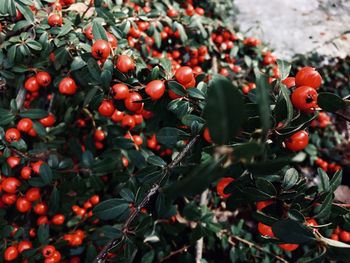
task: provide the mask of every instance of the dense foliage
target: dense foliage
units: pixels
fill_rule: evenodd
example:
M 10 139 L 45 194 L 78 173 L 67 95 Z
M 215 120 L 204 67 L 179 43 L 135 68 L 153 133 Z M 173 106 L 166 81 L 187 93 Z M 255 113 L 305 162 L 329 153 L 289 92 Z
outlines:
M 1 25 L 0 74 L 1 78 L 0 115 L 1 215 L 0 248 L 3 254 L 1 261 L 36 262 L 183 262 L 292 262 L 315 262 L 349 256 L 350 228 L 349 205 L 336 201 L 334 192 L 342 181 L 342 155 L 332 155 L 330 149 L 345 139 L 340 133 L 336 133 L 331 119 L 346 109 L 349 102 L 341 98 L 348 94 L 321 91 L 324 78 L 328 84 L 328 76 L 304 65 L 290 74 L 291 65 L 277 59 L 259 40 L 234 31 L 230 19 L 233 6 L 226 1 L 193 1 L 47 0 L 5 0 L 0 2 Z

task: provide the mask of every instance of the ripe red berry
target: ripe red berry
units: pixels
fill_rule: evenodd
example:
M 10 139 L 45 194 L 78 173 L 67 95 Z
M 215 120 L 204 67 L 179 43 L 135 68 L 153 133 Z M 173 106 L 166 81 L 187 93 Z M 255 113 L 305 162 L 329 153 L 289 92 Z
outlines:
M 55 247 L 51 245 L 46 245 L 42 250 L 42 255 L 46 258 L 48 258 L 52 256 L 54 252 L 55 251 L 56 251 Z
M 22 132 L 26 132 L 26 133 L 30 131 L 32 129 L 33 125 L 33 123 L 31 119 L 27 118 L 24 118 L 20 120 L 17 125 L 17 129 Z
M 125 115 L 122 120 L 121 126 L 124 128 L 128 128 L 130 130 L 134 128 L 135 126 L 135 121 L 133 117 L 134 116 L 126 115 Z
M 44 203 L 37 203 L 34 207 L 34 212 L 39 215 L 43 215 L 46 214 L 46 213 L 48 209 L 47 205 Z
M 94 137 L 95 141 L 102 141 L 104 140 L 106 136 L 104 132 L 105 131 L 100 130 L 96 130 L 94 134 Z
M 58 14 L 55 13 L 51 13 L 48 17 L 48 23 L 51 27 L 58 26 L 62 26 L 62 16 Z
M 266 207 L 274 203 L 272 200 L 269 200 L 265 201 L 261 201 L 256 203 L 257 210 L 261 211 Z
M 50 127 L 54 125 L 56 120 L 55 116 L 53 114 L 49 114 L 48 116 L 39 120 L 40 123 L 45 127 Z
M 39 71 L 36 75 L 36 77 L 37 81 L 40 86 L 46 87 L 50 85 L 52 80 L 51 81 L 51 77 L 50 74 L 44 71 L 40 72 Z
M 217 193 L 220 197 L 224 199 L 229 197 L 232 194 L 226 194 L 225 195 L 224 190 L 228 184 L 229 185 L 233 180 L 234 182 L 234 178 L 228 177 L 224 177 L 226 178 L 222 178 L 218 183 L 216 188 L 217 192 Z
M 285 140 L 286 148 L 292 151 L 300 151 L 304 149 L 308 146 L 309 140 L 309 136 L 307 132 L 303 130 L 295 133 L 287 139 Z
M 318 95 L 316 90 L 310 87 L 305 86 L 301 86 L 294 90 L 294 91 L 291 96 L 291 100 L 294 107 L 304 112 L 309 113 L 313 111 L 313 109 L 317 107 L 317 97 Z
M 21 171 L 21 178 L 25 180 L 27 180 L 31 177 L 32 169 L 28 166 L 26 166 L 22 168 Z
M 110 46 L 110 45 L 106 40 L 100 39 L 98 40 L 96 40 L 92 46 L 91 51 L 93 57 L 97 59 L 105 59 L 109 56 L 111 51 Z
M 113 49 L 118 47 L 117 46 L 118 42 L 116 37 L 112 34 L 108 32 L 106 32 L 109 44 L 111 45 L 109 46 Z
M 124 103 L 126 108 L 131 111 L 135 112 L 141 110 L 142 106 L 143 108 L 143 103 L 136 102 L 142 100 L 142 96 L 139 93 L 135 92 L 131 92 L 133 93 L 130 93 L 129 97 L 125 99 Z
M 120 122 L 123 118 L 124 116 L 124 112 L 120 111 L 116 109 L 113 113 L 111 117 L 111 120 L 115 122 Z
M 18 252 L 21 253 L 24 251 L 32 248 L 32 244 L 31 242 L 27 240 L 22 240 L 24 241 L 19 242 L 17 248 L 18 248 Z
M 62 214 L 57 214 L 53 216 L 51 220 L 52 223 L 56 225 L 61 225 L 63 224 L 65 220 L 65 216 Z
M 25 197 L 26 199 L 32 202 L 39 200 L 41 196 L 40 191 L 40 189 L 35 187 L 33 188 L 31 188 L 26 192 Z
M 77 86 L 74 80 L 75 79 L 73 79 L 69 77 L 66 77 L 62 79 L 59 84 L 59 92 L 62 94 L 68 95 L 72 95 L 76 93 Z
M 320 86 L 322 82 L 322 78 L 320 74 L 314 69 L 316 68 L 309 67 L 305 67 L 298 71 L 298 72 L 295 78 L 296 85 L 297 87 L 302 86 L 306 86 L 311 87 L 315 89 L 318 89 Z
M 21 160 L 20 157 L 15 156 L 11 156 L 6 159 L 8 160 L 6 160 L 8 165 L 12 168 L 13 168 L 20 164 Z
M 18 256 L 18 250 L 16 246 L 11 246 L 7 247 L 7 248 L 4 253 L 4 257 L 5 261 L 11 261 L 15 260 Z
M 172 8 L 171 8 L 167 10 L 167 15 L 170 17 L 174 17 L 178 15 L 178 11 Z
M 14 142 L 20 140 L 21 136 L 20 131 L 15 128 L 11 128 L 7 130 L 5 134 L 5 138 L 7 142 Z
M 181 67 L 176 71 L 175 76 L 176 79 L 180 84 L 185 85 L 192 81 L 193 77 L 193 72 L 192 68 L 191 68 L 187 66 L 182 66 L 184 67 Z
M 146 85 L 145 92 L 150 96 L 152 100 L 159 100 L 164 94 L 165 90 L 165 86 L 163 81 L 159 80 L 153 80 Z
M 122 100 L 127 98 L 129 95 L 129 89 L 125 84 L 119 83 L 114 85 L 113 84 L 112 90 L 114 95 L 114 99 L 118 100 Z
M 286 85 L 287 88 L 291 88 L 295 86 L 295 78 L 293 77 L 287 77 L 286 79 L 282 80 L 282 82 L 285 86 Z
M 339 236 L 340 240 L 344 242 L 350 242 L 350 232 L 348 231 L 342 230 L 341 232 L 340 230 Z
M 4 192 L 12 194 L 16 193 L 17 189 L 21 184 L 21 182 L 16 178 L 13 177 L 9 177 L 2 180 L 1 187 Z
M 212 142 L 211 135 L 210 137 L 209 129 L 207 128 L 205 128 L 203 133 L 203 137 L 205 140 L 206 141 L 211 144 Z
M 124 73 L 130 72 L 128 71 L 134 70 L 135 66 L 133 59 L 126 55 L 120 55 L 117 60 L 116 64 L 116 68 L 121 72 Z
M 90 197 L 90 201 L 93 205 L 97 205 L 100 201 L 100 199 L 98 195 L 94 195 Z
M 37 174 L 41 173 L 40 172 L 40 168 L 41 166 L 44 162 L 40 160 L 39 161 L 32 163 L 31 164 L 32 170 Z
M 258 224 L 258 230 L 260 234 L 265 236 L 274 237 L 274 234 L 272 230 L 272 227 L 264 224 L 260 222 Z
M 110 100 L 103 100 L 98 109 L 99 113 L 103 116 L 104 116 L 108 117 L 112 115 L 115 110 L 115 108 L 113 102 Z
M 279 244 L 278 246 L 284 250 L 287 251 L 292 251 L 296 250 L 299 246 L 298 244 Z
M 87 39 L 88 38 L 90 40 L 94 39 L 94 37 L 92 31 L 92 26 L 87 26 L 89 27 L 85 28 L 84 33 Z
M 31 202 L 25 198 L 23 197 L 19 197 L 16 202 L 16 207 L 19 212 L 24 213 L 28 212 L 31 208 Z
M 40 87 L 39 83 L 38 82 L 36 77 L 34 76 L 27 78 L 24 84 L 24 88 L 29 91 L 31 92 L 35 92 L 39 91 Z

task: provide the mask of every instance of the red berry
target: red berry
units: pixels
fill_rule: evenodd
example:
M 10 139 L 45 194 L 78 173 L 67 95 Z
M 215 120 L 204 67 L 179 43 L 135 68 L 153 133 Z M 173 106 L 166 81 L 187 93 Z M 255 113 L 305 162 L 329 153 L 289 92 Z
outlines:
M 165 86 L 163 81 L 159 80 L 154 80 L 150 82 L 149 82 L 146 87 L 145 90 L 146 94 L 148 94 L 151 98 L 153 100 L 159 100 L 164 94 L 165 90 Z
M 139 110 L 143 107 L 143 103 L 136 102 L 142 100 L 142 96 L 138 93 L 137 92 L 133 92 L 131 93 L 130 93 L 129 97 L 125 99 L 124 103 L 126 108 L 131 111 L 135 112 Z
M 110 100 L 103 100 L 101 104 L 98 109 L 99 113 L 103 116 L 108 117 L 112 115 L 115 110 L 115 108 L 113 102 Z
M 309 138 L 309 136 L 307 132 L 303 130 L 295 133 L 292 136 L 285 140 L 286 148 L 287 148 L 292 151 L 300 151 L 304 149 L 308 146 Z
M 25 197 L 26 199 L 32 202 L 39 200 L 41 196 L 40 191 L 40 189 L 35 187 L 33 188 L 31 188 L 26 192 Z
M 47 258 L 51 257 L 56 250 L 54 246 L 50 245 L 46 245 L 42 250 L 42 255 L 46 258 Z
M 100 130 L 96 130 L 94 134 L 94 137 L 95 141 L 102 141 L 104 140 L 106 136 L 104 132 L 105 131 Z
M 340 230 L 339 236 L 340 240 L 344 242 L 350 242 L 350 232 L 343 230 L 341 232 Z
M 7 130 L 5 134 L 5 138 L 7 142 L 14 142 L 20 140 L 21 136 L 20 131 L 15 128 L 11 128 Z
M 108 32 L 106 32 L 109 44 L 110 44 L 110 47 L 114 49 L 114 48 L 118 48 L 117 47 L 118 42 L 116 37 L 112 34 Z
M 32 248 L 32 243 L 30 241 L 24 240 L 18 243 L 18 252 L 21 253 L 24 251 Z
M 106 59 L 110 54 L 111 49 L 110 48 L 110 44 L 105 40 L 100 39 L 96 41 L 95 41 L 91 48 L 92 56 L 97 59 Z
M 44 203 L 37 203 L 34 207 L 34 212 L 39 215 L 43 215 L 46 214 L 46 213 L 48 209 L 47 205 Z
M 13 156 L 11 156 L 7 158 L 7 164 L 12 168 L 13 168 L 20 164 L 21 160 L 19 157 Z
M 267 200 L 269 201 L 261 201 L 256 203 L 257 210 L 261 211 L 266 207 L 274 203 L 272 200 Z
M 182 66 L 184 67 L 181 67 L 176 71 L 175 76 L 176 79 L 180 84 L 185 85 L 192 81 L 193 77 L 193 72 L 192 68 L 191 68 L 187 66 Z
M 98 195 L 93 195 L 92 197 L 91 195 L 90 201 L 93 205 L 97 205 L 100 201 L 100 199 Z
M 260 234 L 265 236 L 274 237 L 274 234 L 272 230 L 272 227 L 271 227 L 260 222 L 258 224 L 258 230 Z
M 52 27 L 57 26 L 61 26 L 62 24 L 62 16 L 58 14 L 54 13 L 51 13 L 48 17 L 48 24 Z
M 291 88 L 295 86 L 295 78 L 293 77 L 288 77 L 281 82 L 285 85 L 286 85 L 287 88 Z
M 118 100 L 122 100 L 127 98 L 129 95 L 129 89 L 125 84 L 119 83 L 114 85 L 113 84 L 112 90 L 114 95 L 114 99 Z
M 209 129 L 207 128 L 205 128 L 203 134 L 203 136 L 205 140 L 206 141 L 211 144 L 212 142 L 211 135 L 210 137 Z
M 39 83 L 38 82 L 36 77 L 34 76 L 27 78 L 24 84 L 24 88 L 29 91 L 31 92 L 35 92 L 39 91 L 40 87 Z
M 19 212 L 24 213 L 28 212 L 31 208 L 31 202 L 27 200 L 27 199 L 23 197 L 19 197 L 16 202 L 16 207 Z
M 31 164 L 32 170 L 37 174 L 41 173 L 40 172 L 40 168 L 41 166 L 44 162 L 40 160 L 39 161 L 32 163 Z
M 32 169 L 28 166 L 26 166 L 22 168 L 21 171 L 21 178 L 25 180 L 27 180 L 31 177 Z
M 294 90 L 294 91 L 291 96 L 291 100 L 294 107 L 304 112 L 309 113 L 313 111 L 313 109 L 317 107 L 317 97 L 318 95 L 315 89 L 305 86 L 301 86 Z
M 116 65 L 116 67 L 120 72 L 125 73 L 129 72 L 130 70 L 134 70 L 135 66 L 133 59 L 126 55 L 120 55 L 117 60 Z
M 135 121 L 133 117 L 134 116 L 126 115 L 125 115 L 122 120 L 121 126 L 125 128 L 128 128 L 130 130 L 134 128 L 135 126 Z
M 10 246 L 5 250 L 4 255 L 4 259 L 7 261 L 11 261 L 15 260 L 18 256 L 18 251 L 16 247 L 14 246 Z
M 226 178 L 222 178 L 218 183 L 216 189 L 219 196 L 224 199 L 229 197 L 232 194 L 226 194 L 225 195 L 224 190 L 228 184 L 229 185 L 233 180 L 234 182 L 234 178 L 228 177 L 224 177 Z
M 296 85 L 297 87 L 302 86 L 306 86 L 311 87 L 315 89 L 318 89 L 320 86 L 322 82 L 322 78 L 320 74 L 314 69 L 316 68 L 309 67 L 305 67 L 298 71 L 298 72 L 295 78 Z
M 53 126 L 56 120 L 55 116 L 53 114 L 49 114 L 48 116 L 39 120 L 40 123 L 45 127 L 49 127 Z
M 40 86 L 46 87 L 50 85 L 52 80 L 51 81 L 51 77 L 49 73 L 42 71 L 43 72 L 38 72 L 36 75 L 36 77 L 37 81 Z
M 32 129 L 33 125 L 33 123 L 31 119 L 27 118 L 24 118 L 20 120 L 17 125 L 17 129 L 20 131 L 28 133 L 26 132 L 28 132 Z
M 61 225 L 63 224 L 65 220 L 65 216 L 62 214 L 57 214 L 53 216 L 51 220 L 52 223 L 56 225 Z
M 68 95 L 72 95 L 76 93 L 77 86 L 74 80 L 75 79 L 73 79 L 69 77 L 66 77 L 62 79 L 59 84 L 59 91 L 61 94 Z
M 278 246 L 284 250 L 287 251 L 292 251 L 296 250 L 299 246 L 298 244 L 279 244 Z
M 123 118 L 124 116 L 124 112 L 120 111 L 116 109 L 113 113 L 111 117 L 112 121 L 116 122 L 120 122 Z
M 16 193 L 17 189 L 21 184 L 21 183 L 17 178 L 11 177 L 10 177 L 3 179 L 3 180 L 1 184 L 2 190 L 6 192 L 7 193 L 13 194 Z

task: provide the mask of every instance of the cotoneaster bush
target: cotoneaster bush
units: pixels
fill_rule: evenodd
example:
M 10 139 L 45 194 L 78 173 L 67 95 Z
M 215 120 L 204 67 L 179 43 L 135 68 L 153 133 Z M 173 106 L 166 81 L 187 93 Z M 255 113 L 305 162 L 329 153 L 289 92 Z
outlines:
M 305 174 L 305 168 L 316 170 L 311 161 L 309 128 L 312 123 L 326 121 L 325 111 L 337 112 L 347 107 L 348 102 L 334 94 L 319 92 L 323 78 L 316 69 L 304 67 L 289 77 L 290 65 L 277 59 L 257 38 L 247 38 L 233 30 L 229 19 L 232 6 L 224 1 L 113 1 L 109 0 L 75 1 L 6 0 L 0 3 L 1 23 L 1 95 L 0 99 L 1 177 L 1 239 L 2 261 L 35 262 L 218 262 L 278 262 L 343 259 L 349 255 L 349 205 L 334 201 L 334 191 L 342 181 L 342 170 L 338 163 L 326 169 L 320 159 L 315 181 Z

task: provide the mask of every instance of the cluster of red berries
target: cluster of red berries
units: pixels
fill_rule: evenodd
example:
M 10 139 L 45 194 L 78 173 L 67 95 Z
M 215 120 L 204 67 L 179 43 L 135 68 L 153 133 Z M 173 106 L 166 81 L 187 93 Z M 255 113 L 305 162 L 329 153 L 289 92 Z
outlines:
M 74 205 L 72 206 L 72 210 L 76 215 L 81 217 L 82 218 L 86 217 L 91 217 L 93 214 L 91 209 L 95 206 L 100 202 L 100 199 L 98 195 L 92 195 L 88 200 L 84 202 L 83 207 L 77 206 L 79 205 Z
M 65 234 L 63 237 L 64 240 L 68 242 L 70 246 L 74 247 L 76 246 L 80 246 L 83 242 L 85 238 L 85 232 L 82 230 L 78 229 L 73 232 L 68 234 Z
M 314 128 L 318 127 L 319 128 L 325 128 L 330 125 L 331 125 L 331 117 L 325 112 L 319 112 L 318 118 L 310 123 L 310 126 Z
M 19 254 L 20 254 L 24 251 L 32 248 L 33 247 L 32 242 L 31 242 L 27 240 L 23 240 L 15 244 L 13 244 L 7 247 L 4 253 L 4 257 L 5 261 L 12 261 L 18 258 Z
M 328 162 L 324 160 L 319 157 L 317 157 L 316 161 L 315 159 L 315 164 L 326 172 L 331 172 L 333 173 L 339 171 L 337 170 L 341 170 L 341 166 L 340 166 L 335 163 L 328 163 Z
M 333 233 L 332 233 L 330 238 L 337 241 L 340 240 L 343 242 L 350 243 L 350 231 L 343 230 L 338 227 L 335 229 L 334 229 Z

